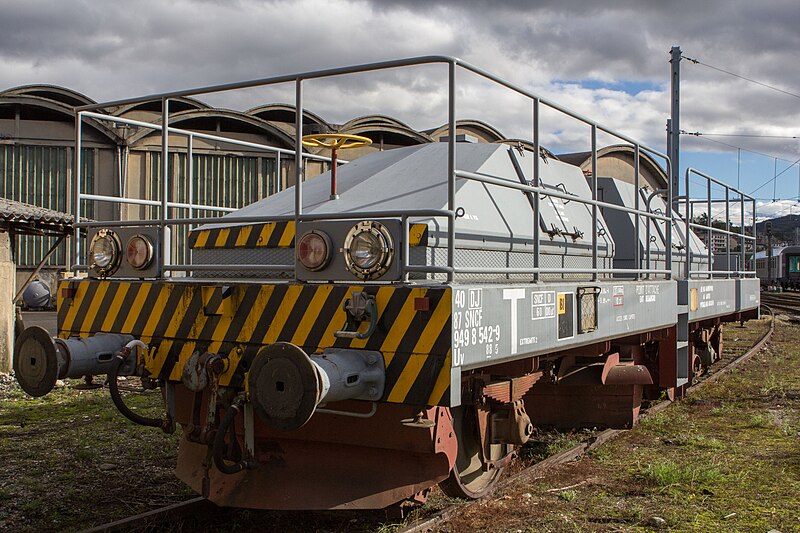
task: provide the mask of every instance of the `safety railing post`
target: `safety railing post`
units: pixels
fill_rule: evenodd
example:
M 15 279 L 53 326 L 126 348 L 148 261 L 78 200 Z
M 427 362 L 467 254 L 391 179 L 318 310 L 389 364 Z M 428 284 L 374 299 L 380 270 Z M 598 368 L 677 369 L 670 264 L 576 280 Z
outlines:
M 82 112 L 77 112 L 75 120 L 75 146 L 73 158 L 74 167 L 73 172 L 72 189 L 73 193 L 72 202 L 74 221 L 76 225 L 80 223 L 81 212 L 80 205 L 81 183 L 82 165 L 81 161 L 82 139 Z M 72 268 L 72 265 L 80 262 L 79 256 L 80 248 L 80 229 L 76 226 L 74 230 L 72 241 L 69 247 L 71 257 L 67 257 L 67 268 Z
M 403 255 L 401 263 L 402 275 L 402 282 L 409 282 L 409 272 L 408 267 L 410 264 L 410 228 L 409 217 L 404 215 L 402 218 L 403 236 L 403 247 L 402 245 Z
M 752 206 L 752 227 L 753 257 L 755 258 L 757 238 L 756 225 L 756 202 L 755 198 L 751 198 Z
M 690 216 L 693 209 L 691 206 L 690 197 L 690 174 L 689 176 L 690 169 L 687 169 L 685 176 L 685 230 L 686 252 L 686 279 L 689 279 L 691 275 L 692 260 L 691 239 L 691 220 Z
M 295 82 L 296 86 L 295 103 L 295 126 L 296 130 L 295 139 L 295 214 L 294 218 L 295 232 L 297 232 L 300 217 L 303 211 L 303 172 L 304 168 L 303 163 L 302 140 L 303 128 L 303 107 L 302 78 L 298 77 Z M 296 267 L 293 271 L 293 279 L 297 279 Z
M 592 280 L 596 281 L 598 277 L 598 208 L 596 204 L 592 204 L 592 226 L 593 230 L 592 235 Z M 592 153 L 591 158 L 592 180 L 591 193 L 592 191 L 592 200 L 596 202 L 597 198 L 598 179 L 597 172 L 597 126 L 592 123 L 591 130 L 591 143 Z
M 634 148 L 634 208 L 636 211 L 634 218 L 634 240 L 635 244 L 634 249 L 634 263 L 637 269 L 641 269 L 641 253 L 639 244 L 640 234 L 640 216 L 639 212 L 640 208 L 640 152 L 639 145 L 635 143 Z M 646 251 L 649 257 L 650 242 L 648 238 L 646 245 Z M 641 274 L 636 274 L 635 279 L 637 280 L 641 279 Z M 649 225 L 649 218 L 647 224 Z
M 739 190 L 740 218 L 740 233 L 741 235 L 739 240 L 741 249 L 740 250 L 740 255 L 741 269 L 744 271 L 750 270 L 746 263 L 746 249 L 747 245 L 745 223 L 745 201 L 743 193 Z
M 193 185 L 194 177 L 193 154 L 193 135 L 188 135 L 187 140 L 187 176 L 188 182 L 187 186 L 188 202 L 188 218 L 193 218 L 194 208 L 194 192 Z M 193 264 L 193 248 L 188 246 L 189 256 L 189 264 Z M 188 239 L 188 230 L 186 233 Z M 191 230 L 192 226 L 188 228 Z
M 707 179 L 707 219 L 708 229 L 707 233 L 708 237 L 708 249 L 707 253 L 708 259 L 708 277 L 710 280 L 713 276 L 712 270 L 713 248 L 713 237 L 712 214 L 712 184 L 711 180 Z
M 162 234 L 162 251 L 161 258 L 164 263 L 172 262 L 172 257 L 167 258 L 167 254 L 170 249 L 169 244 L 169 237 L 167 229 L 168 218 L 169 165 L 169 98 L 162 98 L 162 137 L 161 154 L 162 158 L 161 165 L 162 180 L 161 203 L 161 218 L 160 223 Z
M 447 161 L 448 183 L 447 191 L 448 197 L 448 211 L 455 212 L 455 201 L 456 131 L 455 106 L 455 92 L 456 62 L 453 60 L 448 63 L 448 157 Z M 447 265 L 451 270 L 447 273 L 448 282 L 453 282 L 453 275 L 455 248 L 455 217 L 452 217 L 448 224 L 448 236 Z
M 730 235 L 726 233 L 725 237 L 726 251 L 726 269 L 730 273 L 725 277 L 731 278 L 730 272 L 732 269 L 731 260 L 731 256 Z M 730 232 L 730 211 L 729 207 L 730 203 L 730 190 L 727 186 L 725 189 L 725 204 L 726 226 L 726 231 Z
M 665 261 L 666 261 L 665 268 L 670 272 L 667 276 L 667 280 L 672 278 L 673 253 L 673 220 L 674 204 L 671 174 L 672 162 L 668 157 L 666 161 L 667 171 L 667 203 L 665 201 L 667 213 L 664 214 L 670 218 L 665 223 L 666 246 Z M 658 229 L 658 222 L 654 220 L 654 224 Z M 649 259 L 649 251 L 648 254 L 648 269 L 650 268 Z M 648 231 L 651 223 L 648 220 Z M 648 213 L 650 212 L 649 203 L 648 205 Z M 648 232 L 648 243 L 650 238 Z
M 533 193 L 533 264 L 535 271 L 533 275 L 533 281 L 537 283 L 540 279 L 540 275 L 539 271 L 540 265 L 540 193 L 537 191 L 540 186 L 540 161 L 541 157 L 540 152 L 540 137 L 539 133 L 540 125 L 540 102 L 538 98 L 533 98 L 533 145 L 534 149 L 533 172 L 533 186 L 538 189 Z

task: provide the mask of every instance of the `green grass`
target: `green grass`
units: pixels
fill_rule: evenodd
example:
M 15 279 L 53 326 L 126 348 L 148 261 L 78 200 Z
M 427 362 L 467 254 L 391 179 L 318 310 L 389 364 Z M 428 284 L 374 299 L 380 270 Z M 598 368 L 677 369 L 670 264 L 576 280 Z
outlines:
M 524 509 L 516 506 L 516 496 L 505 506 L 503 501 L 490 502 L 458 519 L 451 531 L 477 529 L 485 531 L 653 531 L 650 520 L 655 517 L 666 519 L 666 530 L 683 532 L 750 531 L 800 531 L 800 396 L 791 391 L 800 391 L 800 329 L 792 323 L 778 323 L 772 345 L 715 382 L 693 391 L 689 397 L 644 420 L 633 430 L 591 452 L 586 459 L 555 469 L 547 478 L 516 487 L 512 495 L 530 492 L 534 496 Z M 739 345 L 726 339 L 724 357 L 727 361 L 741 353 L 764 331 L 765 321 L 750 323 L 746 329 L 726 325 L 726 331 L 742 339 Z M 574 500 L 546 493 L 554 486 L 568 487 L 581 483 Z
M 571 502 L 577 499 L 578 493 L 574 490 L 564 490 L 557 493 L 556 495 L 558 498 L 567 502 Z
M 682 466 L 671 460 L 659 460 L 639 468 L 639 477 L 645 481 L 660 487 L 669 487 L 677 485 L 683 485 L 687 488 L 693 488 L 704 485 L 709 485 L 721 481 L 724 477 L 718 467 L 693 464 Z
M 767 428 L 770 424 L 769 418 L 760 413 L 752 415 L 749 419 L 747 427 L 752 428 Z

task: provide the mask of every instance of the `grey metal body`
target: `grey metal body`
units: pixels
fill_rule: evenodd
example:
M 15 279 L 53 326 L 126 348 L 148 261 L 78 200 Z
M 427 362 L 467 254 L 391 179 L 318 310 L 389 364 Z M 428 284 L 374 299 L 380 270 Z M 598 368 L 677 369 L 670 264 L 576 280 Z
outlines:
M 504 360 L 551 353 L 565 349 L 675 325 L 677 294 L 677 283 L 671 280 L 645 281 L 618 280 L 595 283 L 545 283 L 537 285 L 453 285 L 453 365 L 474 368 Z M 580 333 L 578 323 L 579 313 L 577 295 L 579 288 L 598 287 L 596 329 Z M 559 309 L 559 298 L 566 299 L 566 308 Z
M 539 216 L 535 217 L 529 199 L 517 190 L 490 186 L 470 180 L 460 179 L 456 181 L 456 203 L 460 213 L 454 253 L 454 267 L 498 272 L 455 274 L 456 279 L 472 278 L 485 280 L 508 279 L 503 269 L 534 270 L 534 223 L 539 220 L 539 250 L 543 257 L 540 267 L 551 270 L 550 277 L 560 276 L 563 268 L 592 270 L 592 213 L 587 205 L 551 195 L 541 195 Z M 334 243 L 340 243 L 352 224 L 335 220 L 345 212 L 376 210 L 376 214 L 412 205 L 417 209 L 442 210 L 447 183 L 446 167 L 448 148 L 444 143 L 403 148 L 371 154 L 341 167 L 338 173 L 340 197 L 330 200 L 328 174 L 319 175 L 305 184 L 305 214 L 325 217 L 313 222 L 300 222 L 298 236 L 312 229 L 326 230 Z M 496 176 L 513 184 L 530 181 L 533 170 L 533 153 L 521 158 L 507 146 L 490 144 L 466 144 L 459 149 L 457 163 L 464 171 Z M 412 217 L 409 222 L 428 224 L 428 246 L 409 250 L 409 264 L 423 266 L 430 265 L 447 267 L 448 234 L 446 218 Z M 543 187 L 575 199 L 591 199 L 591 192 L 579 168 L 551 159 L 541 173 L 540 182 Z M 226 218 L 272 218 L 293 214 L 293 191 L 289 189 L 250 205 Z M 253 257 L 253 250 L 196 250 L 195 261 L 200 264 L 246 264 Z M 310 272 L 298 267 L 298 279 L 351 281 L 356 278 L 345 269 L 340 254 L 335 254 L 331 267 L 319 272 Z M 598 216 L 597 255 L 600 267 L 610 269 L 615 245 L 602 217 Z M 285 263 L 291 259 L 289 252 L 259 252 L 261 260 Z M 399 251 L 404 236 L 397 227 L 392 231 Z M 441 279 L 443 275 L 419 273 L 414 279 Z M 201 226 L 203 230 L 228 225 L 224 216 L 218 223 Z M 399 279 L 400 271 L 381 276 L 383 281 Z M 274 273 L 268 277 L 281 277 L 281 273 Z
M 356 399 L 376 401 L 380 399 L 384 391 L 385 381 L 385 368 L 381 354 L 377 352 L 362 350 L 346 350 L 328 349 L 318 356 L 310 357 L 318 372 L 321 387 L 319 403 L 323 405 L 327 403 L 350 399 Z
M 666 225 L 665 221 L 649 220 L 639 224 L 638 237 L 635 229 L 636 223 L 634 214 L 620 211 L 603 209 L 602 213 L 608 224 L 617 246 L 614 257 L 614 267 L 621 269 L 632 269 L 637 263 L 636 248 L 640 251 L 638 257 L 643 258 L 648 268 L 661 269 L 666 268 L 667 244 Z M 636 201 L 634 185 L 620 179 L 602 176 L 597 182 L 604 201 L 632 207 Z M 687 255 L 686 251 L 687 241 L 684 227 L 678 223 L 680 216 L 673 211 L 671 224 L 672 230 L 672 273 L 675 278 L 685 277 L 689 270 L 686 265 Z M 706 245 L 691 231 L 688 245 L 691 249 L 692 270 L 707 270 L 708 265 Z M 646 189 L 639 189 L 639 202 L 647 206 L 650 211 L 659 214 L 665 214 L 669 208 L 661 196 Z
M 114 360 L 114 356 L 129 342 L 134 338 L 129 335 L 107 334 L 99 334 L 94 336 L 86 338 L 54 339 L 57 349 L 59 368 L 58 375 L 60 379 L 71 378 L 78 378 L 88 375 L 94 375 L 107 374 Z M 132 357 L 127 359 L 119 369 L 118 375 L 132 375 L 136 369 L 136 358 Z

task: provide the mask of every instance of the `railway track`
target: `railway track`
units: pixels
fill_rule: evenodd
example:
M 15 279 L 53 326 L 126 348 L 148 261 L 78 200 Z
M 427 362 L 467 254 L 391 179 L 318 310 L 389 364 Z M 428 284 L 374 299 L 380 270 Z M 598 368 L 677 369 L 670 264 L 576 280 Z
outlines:
M 543 473 L 554 467 L 579 459 L 602 444 L 619 436 L 631 430 L 625 429 L 607 429 L 593 436 L 587 440 L 571 448 L 549 457 L 528 467 L 513 475 L 506 477 L 495 489 L 492 494 L 496 494 L 514 483 L 527 481 L 541 477 Z M 690 395 L 704 385 L 715 381 L 738 366 L 759 351 L 770 339 L 774 330 L 774 318 L 770 323 L 770 327 L 758 341 L 746 352 L 717 370 L 712 374 L 705 376 L 689 389 L 686 394 Z M 480 500 L 476 500 L 465 504 L 452 505 L 423 520 L 418 521 L 396 531 L 395 533 L 426 533 L 437 530 L 438 526 L 456 514 L 461 512 L 467 507 L 477 504 Z M 674 402 L 670 400 L 665 400 L 650 406 L 640 416 L 640 420 L 654 415 L 670 406 Z M 762 306 L 773 316 L 772 310 L 766 306 Z
M 220 508 L 200 496 L 189 500 L 149 511 L 85 530 L 81 533 L 102 533 L 118 531 L 158 531 L 166 525 L 187 517 L 209 516 L 229 510 Z M 550 456 L 508 476 L 499 483 L 489 496 L 495 495 L 514 483 L 528 481 L 539 477 L 552 468 L 579 459 L 592 450 L 628 431 L 627 429 L 606 429 L 594 434 L 579 444 Z M 433 515 L 413 522 L 394 533 L 425 533 L 436 530 L 438 526 L 467 507 L 475 504 L 481 500 L 476 500 L 471 502 L 448 506 Z M 715 381 L 759 351 L 770 338 L 774 329 L 774 320 L 771 320 L 769 330 L 746 352 L 709 375 L 702 378 L 686 394 L 691 393 L 704 385 Z M 649 406 L 641 415 L 641 419 L 651 416 L 669 407 L 673 402 L 666 400 Z M 764 306 L 772 314 L 771 308 Z
M 785 312 L 796 316 L 800 316 L 800 293 L 788 292 L 775 293 L 767 292 L 763 292 L 761 295 L 762 302 L 777 311 Z

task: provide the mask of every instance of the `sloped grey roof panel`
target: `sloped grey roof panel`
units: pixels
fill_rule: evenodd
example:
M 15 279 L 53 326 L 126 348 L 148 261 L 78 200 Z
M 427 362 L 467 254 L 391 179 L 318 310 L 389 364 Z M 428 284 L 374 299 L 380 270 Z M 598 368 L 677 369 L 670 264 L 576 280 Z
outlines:
M 67 233 L 71 231 L 74 217 L 68 214 L 0 197 L 0 224 L 4 230 L 12 229 L 19 233 L 29 233 L 44 230 L 56 231 Z

